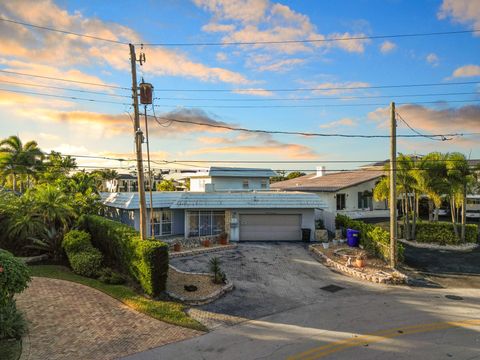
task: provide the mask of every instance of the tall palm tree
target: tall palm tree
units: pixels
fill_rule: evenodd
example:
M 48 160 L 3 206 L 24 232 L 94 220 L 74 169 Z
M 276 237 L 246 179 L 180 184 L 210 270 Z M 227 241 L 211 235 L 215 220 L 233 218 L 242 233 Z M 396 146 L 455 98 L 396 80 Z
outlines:
M 72 205 L 72 198 L 59 188 L 49 184 L 41 184 L 30 190 L 26 195 L 32 198 L 36 207 L 36 210 L 48 228 L 60 226 L 66 227 L 68 225 L 75 215 Z
M 0 141 L 0 171 L 3 176 L 11 176 L 12 190 L 16 192 L 17 190 L 17 178 L 25 175 L 28 179 L 35 171 L 44 156 L 36 141 L 30 141 L 24 144 L 22 142 L 18 136 L 11 136 Z M 21 183 L 22 191 L 24 183 Z

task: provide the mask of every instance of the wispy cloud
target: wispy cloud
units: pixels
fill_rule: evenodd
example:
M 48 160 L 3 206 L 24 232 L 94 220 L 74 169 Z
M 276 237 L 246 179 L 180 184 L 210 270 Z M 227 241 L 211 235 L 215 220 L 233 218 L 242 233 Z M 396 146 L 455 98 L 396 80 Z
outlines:
M 335 121 L 330 122 L 328 123 L 322 124 L 318 127 L 323 128 L 327 128 L 346 127 L 352 127 L 357 126 L 357 122 L 354 120 L 350 118 L 342 118 L 342 119 Z
M 443 0 L 442 4 L 437 14 L 438 19 L 442 19 L 451 18 L 455 22 L 469 25 L 473 28 L 480 29 L 480 2 L 473 0 Z M 477 33 L 474 35 L 479 36 L 479 34 Z
M 397 45 L 394 43 L 390 41 L 384 41 L 380 46 L 380 51 L 382 54 L 386 54 L 391 52 L 396 49 Z
M 433 53 L 429 53 L 425 58 L 426 62 L 435 67 L 439 65 L 439 58 L 437 54 Z
M 266 97 L 271 96 L 275 94 L 271 91 L 265 89 L 259 88 L 250 88 L 248 89 L 237 89 L 233 91 L 235 93 L 244 95 L 261 96 L 262 96 Z
M 475 77 L 480 76 L 480 66 L 476 65 L 464 65 L 454 70 L 454 71 L 451 77 L 453 78 L 466 77 Z

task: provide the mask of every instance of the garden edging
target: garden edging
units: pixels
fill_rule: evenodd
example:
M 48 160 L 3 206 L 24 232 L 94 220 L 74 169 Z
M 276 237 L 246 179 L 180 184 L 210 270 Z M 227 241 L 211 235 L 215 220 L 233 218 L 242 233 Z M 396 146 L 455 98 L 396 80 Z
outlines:
M 441 245 L 433 243 L 423 243 L 414 241 L 410 241 L 405 239 L 398 239 L 398 241 L 402 243 L 413 247 L 420 248 L 432 249 L 441 250 L 464 251 L 469 251 L 479 247 L 479 244 L 475 243 L 468 243 L 460 245 Z
M 374 283 L 389 284 L 403 284 L 407 282 L 408 276 L 400 272 L 396 271 L 394 276 L 387 274 L 387 276 L 380 274 L 365 274 L 359 271 L 354 268 L 348 267 L 328 257 L 312 245 L 309 246 L 309 251 L 314 258 L 318 261 L 326 263 L 327 266 L 334 268 L 344 273 L 363 280 L 369 281 Z
M 193 300 L 186 298 L 169 291 L 165 292 L 172 298 L 188 305 L 192 305 L 194 306 L 207 304 L 214 301 L 233 289 L 234 286 L 232 281 L 227 280 L 224 286 L 210 294 L 204 297 Z M 169 265 L 171 268 L 180 273 L 186 274 L 207 276 L 211 277 L 213 275 L 209 273 L 195 272 L 189 272 L 183 271 L 171 265 Z
M 236 248 L 238 244 L 227 244 L 229 245 L 224 245 L 205 248 L 197 248 L 190 250 L 183 251 L 177 252 L 169 252 L 169 257 L 172 258 L 182 257 L 193 256 L 201 254 L 221 251 L 226 250 L 231 250 Z

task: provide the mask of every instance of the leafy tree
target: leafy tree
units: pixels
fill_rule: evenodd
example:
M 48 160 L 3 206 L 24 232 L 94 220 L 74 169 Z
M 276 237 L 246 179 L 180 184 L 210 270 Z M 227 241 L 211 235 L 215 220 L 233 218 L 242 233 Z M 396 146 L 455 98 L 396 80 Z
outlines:
M 34 203 L 37 212 L 47 227 L 66 227 L 72 220 L 75 214 L 72 204 L 72 200 L 61 188 L 48 184 L 41 184 L 30 190 L 26 195 L 31 198 Z
M 51 183 L 64 178 L 73 170 L 77 167 L 75 159 L 70 156 L 63 157 L 60 152 L 51 151 L 42 165 L 41 170 L 40 178 L 41 182 Z
M 171 180 L 163 179 L 157 186 L 157 191 L 176 191 L 176 188 L 174 183 L 173 180 Z
M 294 172 L 290 172 L 286 177 L 286 180 L 288 180 L 292 179 L 306 175 L 307 174 L 299 171 L 292 171 Z

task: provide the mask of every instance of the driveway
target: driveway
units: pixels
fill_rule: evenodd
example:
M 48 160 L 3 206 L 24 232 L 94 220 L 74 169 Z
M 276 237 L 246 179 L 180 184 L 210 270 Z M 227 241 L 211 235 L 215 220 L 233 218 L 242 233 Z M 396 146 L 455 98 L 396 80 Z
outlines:
M 172 259 L 171 264 L 181 270 L 199 272 L 209 272 L 208 261 L 214 257 L 218 257 L 222 263 L 221 267 L 226 273 L 228 279 L 233 280 L 235 289 L 215 302 L 200 307 L 200 309 L 216 313 L 231 315 L 247 319 L 254 319 L 279 312 L 317 302 L 328 301 L 336 297 L 346 296 L 354 290 L 358 290 L 371 285 L 362 283 L 333 272 L 315 260 L 308 254 L 307 245 L 303 243 L 280 243 L 242 243 L 234 250 L 216 253 L 209 253 L 193 257 Z M 336 293 L 326 292 L 322 287 L 335 284 L 340 285 L 344 288 Z

